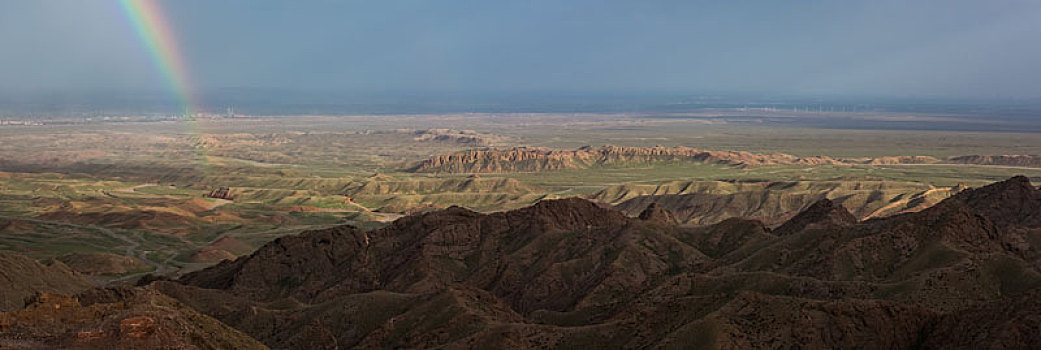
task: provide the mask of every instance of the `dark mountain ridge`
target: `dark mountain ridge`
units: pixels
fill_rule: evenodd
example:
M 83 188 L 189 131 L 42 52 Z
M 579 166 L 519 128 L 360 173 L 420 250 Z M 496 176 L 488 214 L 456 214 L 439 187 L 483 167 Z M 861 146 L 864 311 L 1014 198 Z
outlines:
M 1031 348 L 1041 346 L 1031 331 L 1041 329 L 1041 306 L 1034 301 L 1041 288 L 1041 192 L 1022 176 L 986 186 L 967 190 L 922 211 L 857 222 L 842 206 L 823 199 L 773 230 L 756 220 L 734 218 L 706 226 L 678 226 L 667 209 L 651 205 L 636 219 L 581 199 L 546 200 L 527 208 L 486 215 L 457 207 L 402 218 L 385 227 L 367 232 L 348 226 L 306 232 L 272 241 L 252 254 L 183 276 L 175 281 L 157 281 L 147 286 L 275 348 L 634 348 L 657 347 L 714 348 L 970 348 L 980 345 L 998 348 Z
M 947 329 L 976 321 L 998 326 L 1027 321 L 975 311 L 1041 288 L 1036 245 L 1040 237 L 1041 193 L 1024 177 L 966 191 L 921 212 L 859 222 L 840 206 L 824 199 L 772 231 L 754 220 L 733 219 L 701 227 L 675 226 L 664 208 L 653 206 L 636 220 L 580 199 L 544 201 L 532 207 L 487 215 L 456 207 L 401 219 L 384 228 L 366 233 L 347 226 L 278 239 L 249 256 L 183 277 L 177 283 L 161 282 L 159 288 L 274 347 L 327 344 L 319 338 L 291 337 L 290 341 L 256 332 L 257 316 L 233 310 L 263 309 L 274 322 L 290 322 L 321 305 L 322 314 L 308 322 L 309 332 L 328 334 L 341 346 L 563 347 L 568 346 L 623 347 L 698 345 L 709 347 L 943 347 L 963 341 Z M 366 308 L 359 300 L 380 300 L 381 316 L 363 319 L 328 310 Z M 1029 337 L 1007 338 L 998 332 L 972 335 L 994 344 L 1035 345 Z M 237 308 L 213 301 L 237 299 Z

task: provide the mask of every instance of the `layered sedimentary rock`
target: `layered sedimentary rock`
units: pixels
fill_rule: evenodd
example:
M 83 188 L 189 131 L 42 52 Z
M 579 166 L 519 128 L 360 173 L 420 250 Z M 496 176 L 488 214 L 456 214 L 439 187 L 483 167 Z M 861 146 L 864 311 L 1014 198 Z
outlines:
M 870 219 L 923 210 L 963 190 L 964 186 L 938 187 L 921 183 L 878 180 L 838 180 L 834 181 L 677 181 L 654 184 L 626 184 L 611 186 L 587 197 L 592 200 L 610 204 L 629 215 L 636 215 L 652 203 L 671 212 L 682 223 L 703 225 L 716 223 L 734 217 L 757 219 L 770 226 L 779 225 L 818 201 L 827 199 L 844 207 L 859 220 Z
M 801 157 L 782 153 L 757 153 L 741 151 L 722 151 L 704 150 L 686 147 L 627 147 L 607 145 L 595 148 L 587 146 L 572 150 L 561 150 L 533 147 L 518 147 L 507 149 L 474 149 L 456 153 L 434 156 L 419 163 L 409 170 L 416 172 L 443 173 L 490 173 L 535 172 L 568 169 L 577 169 L 598 166 L 641 164 L 659 162 L 689 162 L 738 166 L 846 164 L 925 164 L 939 162 L 936 158 L 925 156 L 902 156 L 871 158 L 837 158 L 822 156 Z
M 952 163 L 967 164 L 992 165 L 1012 166 L 1033 167 L 1041 167 L 1041 155 L 967 155 L 965 156 L 957 156 L 948 158 L 947 161 Z
M 870 158 L 846 158 L 823 156 L 811 156 L 803 157 L 782 153 L 757 153 L 742 151 L 701 150 L 696 148 L 655 146 L 651 147 L 629 147 L 606 145 L 599 147 L 587 146 L 572 150 L 566 150 L 535 147 L 493 148 L 473 149 L 450 154 L 436 155 L 420 162 L 407 170 L 424 173 L 495 173 L 534 172 L 607 166 L 629 165 L 662 162 L 684 162 L 714 164 L 734 166 L 799 165 L 899 165 L 922 164 L 966 164 L 1041 167 L 1041 156 L 1034 155 L 958 156 L 941 159 L 929 156 L 889 156 Z

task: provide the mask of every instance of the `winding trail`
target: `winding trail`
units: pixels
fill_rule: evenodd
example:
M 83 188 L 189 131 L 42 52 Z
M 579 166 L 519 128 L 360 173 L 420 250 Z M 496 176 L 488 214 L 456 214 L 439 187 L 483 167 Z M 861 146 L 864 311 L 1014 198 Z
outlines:
M 0 216 L 0 218 L 11 220 L 16 220 L 36 223 L 57 226 L 61 226 L 79 229 L 85 229 L 98 231 L 108 236 L 122 241 L 128 244 L 124 254 L 125 256 L 136 257 L 135 251 L 140 247 L 141 243 L 131 239 L 126 235 L 121 234 L 107 228 L 93 225 L 81 225 L 64 222 L 43 220 L 31 218 L 4 216 Z
M 154 263 L 145 258 L 146 251 L 138 251 L 141 245 L 139 241 L 132 239 L 127 235 L 119 233 L 107 228 L 91 225 L 81 225 L 64 222 L 50 221 L 31 218 L 4 216 L 0 215 L 0 218 L 55 226 L 59 226 L 83 230 L 99 232 L 111 238 L 117 239 L 127 244 L 124 255 L 128 257 L 136 258 L 144 262 L 155 266 L 157 271 L 164 268 L 166 262 Z M 149 271 L 124 276 L 110 281 L 108 283 L 127 281 L 151 272 Z
M 140 184 L 134 186 L 116 189 L 115 191 L 120 192 L 128 193 L 132 193 L 136 192 L 137 189 L 147 187 L 157 186 L 157 184 Z

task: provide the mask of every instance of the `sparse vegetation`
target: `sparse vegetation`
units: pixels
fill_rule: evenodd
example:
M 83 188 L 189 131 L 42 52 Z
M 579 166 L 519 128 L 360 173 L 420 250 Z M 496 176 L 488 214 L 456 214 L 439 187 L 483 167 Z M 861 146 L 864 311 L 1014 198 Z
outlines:
M 651 201 L 660 202 L 686 222 L 704 224 L 735 216 L 755 217 L 771 223 L 785 219 L 819 196 L 838 199 L 862 219 L 926 207 L 951 194 L 950 186 L 975 186 L 1020 173 L 1041 177 L 1041 169 L 962 165 L 780 164 L 748 167 L 706 162 L 611 162 L 553 171 L 485 174 L 427 174 L 408 171 L 421 160 L 478 146 L 531 146 L 563 148 L 608 144 L 646 148 L 657 144 L 767 153 L 783 152 L 802 157 L 820 156 L 854 158 L 912 155 L 939 157 L 993 152 L 1041 153 L 1041 145 L 1032 134 L 990 134 L 982 133 L 838 130 L 809 138 L 796 129 L 767 129 L 753 125 L 706 124 L 700 119 L 658 119 L 619 115 L 586 115 L 589 123 L 575 122 L 572 117 L 547 114 L 519 118 L 482 115 L 312 118 L 252 118 L 223 123 L 213 120 L 198 120 L 199 133 L 188 133 L 181 123 L 92 124 L 81 127 L 50 126 L 20 130 L 0 129 L 0 248 L 44 259 L 78 251 L 129 255 L 166 273 L 196 269 L 233 254 L 207 248 L 210 243 L 227 236 L 254 247 L 280 235 L 346 223 L 370 229 L 400 216 L 457 205 L 480 211 L 499 211 L 526 206 L 548 198 L 580 196 L 615 205 L 633 216 Z M 706 212 L 681 208 L 693 204 L 682 196 L 693 196 L 701 201 L 730 201 L 730 209 Z M 230 200 L 205 198 L 211 191 L 226 186 Z M 879 144 L 893 145 L 893 149 L 878 149 Z M 813 145 L 828 144 L 827 152 Z M 417 129 L 400 130 L 404 123 Z M 761 204 L 758 198 L 774 198 Z M 878 136 L 891 142 L 878 143 Z

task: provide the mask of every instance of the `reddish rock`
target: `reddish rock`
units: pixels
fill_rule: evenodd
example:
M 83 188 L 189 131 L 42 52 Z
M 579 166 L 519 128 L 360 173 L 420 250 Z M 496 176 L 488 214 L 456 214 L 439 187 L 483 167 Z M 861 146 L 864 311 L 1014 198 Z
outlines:
M 133 338 L 138 339 L 147 337 L 154 333 L 155 333 L 155 320 L 150 317 L 144 316 L 137 316 L 124 319 L 119 323 L 119 331 L 122 337 Z
M 103 338 L 105 334 L 104 330 L 100 329 L 89 329 L 87 330 L 83 330 L 76 333 L 76 337 L 77 341 L 82 342 L 88 342 Z

